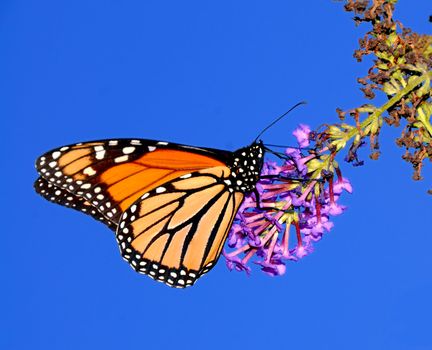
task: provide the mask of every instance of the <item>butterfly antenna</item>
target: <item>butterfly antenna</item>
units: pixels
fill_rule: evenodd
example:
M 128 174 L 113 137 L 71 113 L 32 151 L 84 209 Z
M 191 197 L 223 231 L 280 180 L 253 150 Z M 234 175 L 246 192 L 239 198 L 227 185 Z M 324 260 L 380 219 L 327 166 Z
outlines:
M 302 101 L 298 103 L 297 103 L 286 112 L 277 118 L 260 132 L 257 137 L 256 137 L 254 142 L 256 142 L 262 134 L 275 124 L 278 122 L 289 113 L 293 110 L 299 106 L 307 103 L 306 101 Z

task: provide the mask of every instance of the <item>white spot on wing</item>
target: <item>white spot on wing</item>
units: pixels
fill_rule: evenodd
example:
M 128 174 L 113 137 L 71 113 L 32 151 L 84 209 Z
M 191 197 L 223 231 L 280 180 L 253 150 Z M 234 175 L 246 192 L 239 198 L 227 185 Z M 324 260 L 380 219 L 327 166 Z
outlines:
M 96 159 L 100 160 L 104 158 L 106 151 L 104 150 L 99 150 L 101 151 L 97 151 L 95 155 Z
M 52 153 L 52 157 L 53 159 L 57 159 L 59 156 L 60 158 L 61 152 L 57 151 L 56 151 Z
M 124 147 L 122 151 L 123 151 L 124 154 L 130 154 L 134 152 L 135 151 L 135 147 L 131 146 L 127 147 Z
M 164 187 L 159 187 L 157 188 L 156 189 L 156 193 L 162 193 L 166 191 L 166 188 Z
M 85 168 L 83 172 L 85 174 L 89 176 L 95 175 L 96 173 L 96 171 L 90 166 L 86 168 Z
M 118 157 L 114 159 L 114 162 L 117 163 L 123 162 L 128 160 L 129 156 L 128 158 L 128 155 L 125 155 Z

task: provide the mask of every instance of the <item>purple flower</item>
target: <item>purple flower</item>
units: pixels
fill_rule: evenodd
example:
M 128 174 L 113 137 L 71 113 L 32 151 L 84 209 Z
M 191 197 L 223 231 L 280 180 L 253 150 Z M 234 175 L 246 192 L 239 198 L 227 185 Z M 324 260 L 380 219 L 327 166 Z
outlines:
M 295 136 L 300 147 L 308 147 L 310 143 L 309 136 L 311 131 L 308 125 L 300 124 L 298 128 L 293 131 L 293 135 Z
M 325 232 L 326 231 L 328 232 L 333 228 L 334 224 L 325 216 L 321 216 L 320 221 L 319 219 L 318 221 L 316 216 L 314 216 L 307 220 L 307 224 L 301 230 L 302 233 L 306 236 L 310 236 L 312 240 L 316 241 L 320 240 Z
M 326 208 L 328 208 L 328 212 L 329 214 L 334 216 L 342 214 L 342 213 L 346 208 L 345 206 L 339 205 L 335 202 L 333 203 L 332 203 Z
M 272 262 L 264 262 L 266 261 L 257 262 L 257 264 L 261 265 L 261 267 L 262 271 L 271 276 L 277 276 L 282 275 L 286 272 L 286 267 L 282 260 L 272 260 Z
M 276 162 L 272 161 L 266 161 L 263 165 L 261 172 L 261 175 L 274 175 L 280 173 L 280 166 L 278 166 Z
M 228 244 L 231 248 L 240 246 L 241 245 L 243 240 L 244 240 L 244 234 L 243 232 L 242 225 L 238 224 L 239 223 L 234 223 L 231 228 L 230 236 L 229 236 L 228 240 Z
M 345 178 L 341 178 L 341 179 L 336 181 L 333 187 L 333 190 L 335 194 L 339 194 L 342 193 L 343 190 L 345 190 L 350 193 L 352 193 L 352 186 L 349 181 Z
M 313 252 L 313 247 L 309 240 L 308 243 L 304 245 L 297 246 L 293 253 L 300 259 Z
M 287 261 L 296 261 L 313 252 L 313 244 L 321 239 L 325 233 L 333 229 L 333 224 L 330 220 L 331 216 L 339 215 L 345 210 L 344 206 L 339 204 L 339 199 L 343 191 L 352 192 L 352 187 L 349 181 L 343 177 L 339 168 L 334 165 L 335 173 L 328 171 L 328 167 L 323 167 L 317 170 L 317 166 L 325 163 L 321 161 L 319 149 L 312 152 L 305 152 L 300 148 L 289 148 L 284 151 L 286 156 L 281 163 L 268 160 L 264 162 L 261 175 L 281 175 L 262 179 L 255 185 L 260 199 L 259 207 L 254 193 L 246 196 L 236 216 L 228 237 L 228 248 L 232 248 L 230 252 L 223 252 L 229 270 L 244 271 L 249 274 L 251 270 L 248 265 L 251 260 L 260 267 L 263 272 L 274 277 L 285 274 Z M 309 146 L 310 127 L 301 124 L 293 133 L 301 147 Z
M 239 256 L 230 256 L 223 251 L 223 254 L 226 260 L 226 264 L 229 270 L 231 271 L 234 269 L 238 271 L 245 271 L 248 275 L 250 272 L 250 268 L 237 257 Z
M 288 156 L 295 167 L 298 173 L 302 175 L 306 175 L 307 171 L 307 166 L 306 168 L 305 163 L 303 160 L 300 150 L 296 148 L 287 148 L 284 153 Z

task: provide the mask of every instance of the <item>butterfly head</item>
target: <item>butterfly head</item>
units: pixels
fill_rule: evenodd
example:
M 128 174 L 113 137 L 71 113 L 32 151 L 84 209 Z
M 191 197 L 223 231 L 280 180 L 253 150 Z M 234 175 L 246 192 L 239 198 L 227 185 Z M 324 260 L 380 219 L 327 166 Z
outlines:
M 231 171 L 231 180 L 234 190 L 246 193 L 252 192 L 255 188 L 256 183 L 259 179 L 264 159 L 264 147 L 262 141 L 258 141 L 251 144 L 250 146 L 239 149 L 233 153 L 232 163 L 230 167 Z

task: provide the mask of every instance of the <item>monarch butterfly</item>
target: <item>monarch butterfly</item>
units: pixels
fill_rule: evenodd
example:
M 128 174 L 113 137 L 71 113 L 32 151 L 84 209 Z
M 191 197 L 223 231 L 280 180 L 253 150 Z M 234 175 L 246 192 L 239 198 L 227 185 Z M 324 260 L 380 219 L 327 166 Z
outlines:
M 35 163 L 39 176 L 34 186 L 37 193 L 52 202 L 81 211 L 104 223 L 115 232 L 121 254 L 134 270 L 173 287 L 182 288 L 193 285 L 197 279 L 213 267 L 218 259 L 237 212 L 245 196 L 254 191 L 263 165 L 265 146 L 257 139 L 266 130 L 302 102 L 296 105 L 264 129 L 251 145 L 233 152 L 209 148 L 203 148 L 166 142 L 141 139 L 124 139 L 104 140 L 73 144 L 52 150 L 39 157 Z
M 51 150 L 37 159 L 36 167 L 40 176 L 35 183 L 35 191 L 52 202 L 81 211 L 103 222 L 115 232 L 122 256 L 135 270 L 174 287 L 185 287 L 194 284 L 197 278 L 212 269 L 218 258 L 237 211 L 245 195 L 254 190 L 263 162 L 264 149 L 261 141 L 233 152 L 141 139 L 118 139 L 80 143 Z

